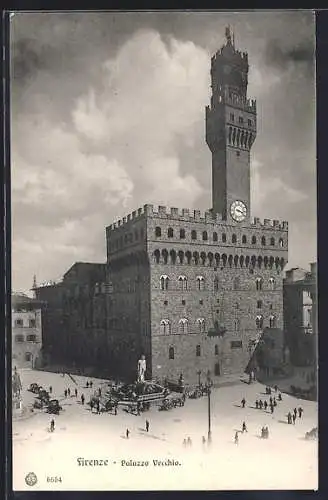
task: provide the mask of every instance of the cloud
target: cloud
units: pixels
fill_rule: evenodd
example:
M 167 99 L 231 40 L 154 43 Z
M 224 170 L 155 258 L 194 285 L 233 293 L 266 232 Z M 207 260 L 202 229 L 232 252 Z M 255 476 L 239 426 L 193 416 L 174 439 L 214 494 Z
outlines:
M 208 100 L 209 86 L 208 77 L 209 55 L 191 42 L 181 42 L 171 37 L 165 43 L 155 31 L 143 30 L 136 33 L 109 59 L 100 61 L 94 71 L 99 77 L 85 82 L 84 92 L 77 94 L 63 114 L 65 120 L 58 120 L 58 115 L 42 112 L 43 102 L 48 112 L 54 106 L 42 85 L 45 75 L 40 61 L 33 63 L 34 76 L 30 90 L 36 106 L 24 109 L 23 115 L 14 117 L 12 125 L 12 205 L 13 227 L 13 283 L 21 289 L 30 286 L 34 272 L 40 282 L 61 275 L 76 260 L 105 260 L 105 227 L 117 218 L 147 202 L 190 207 L 195 206 L 204 189 L 192 172 L 182 174 L 180 152 L 176 146 L 180 136 L 187 138 L 185 150 L 194 146 L 192 136 L 196 125 L 203 120 L 204 107 Z
M 304 39 L 296 45 L 292 46 L 287 46 L 282 44 L 281 40 L 277 39 L 270 39 L 266 45 L 264 52 L 264 60 L 267 65 L 278 69 L 285 70 L 292 66 L 303 64 L 309 71 L 313 71 L 314 61 L 314 50 L 313 43 Z

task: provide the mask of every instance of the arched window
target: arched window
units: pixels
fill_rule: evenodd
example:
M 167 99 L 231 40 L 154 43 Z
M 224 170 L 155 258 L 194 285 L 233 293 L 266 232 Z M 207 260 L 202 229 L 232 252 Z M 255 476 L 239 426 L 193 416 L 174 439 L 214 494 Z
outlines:
M 160 253 L 159 249 L 156 249 L 154 252 L 155 261 L 158 265 L 160 262 Z
M 262 266 L 263 259 L 262 256 L 259 256 L 257 260 L 258 262 L 258 267 L 261 268 Z
M 164 264 L 167 264 L 168 262 L 168 252 L 165 248 L 164 250 L 163 248 L 162 253 Z
M 275 328 L 276 326 L 276 319 L 274 315 L 271 315 L 269 318 L 269 324 L 270 328 Z
M 211 252 L 209 252 L 207 257 L 208 257 L 209 264 L 211 267 L 213 262 L 214 256 L 212 252 Z
M 202 263 L 202 265 L 205 265 L 206 261 L 206 254 L 205 252 L 201 252 L 200 256 Z
M 205 331 L 205 319 L 203 318 L 199 318 L 197 319 L 198 329 L 200 333 L 204 333 Z
M 256 328 L 258 329 L 262 329 L 263 327 L 263 317 L 262 315 L 258 315 L 256 318 Z
M 198 252 L 194 252 L 193 255 L 195 265 L 198 265 L 199 259 L 199 254 Z
M 36 342 L 36 335 L 34 334 L 30 334 L 29 336 L 28 334 L 26 340 L 29 342 Z
M 160 278 L 160 289 L 163 290 L 168 290 L 169 286 L 169 277 L 166 275 L 162 275 Z
M 208 239 L 208 235 L 207 231 L 203 231 L 202 237 L 203 241 L 207 241 Z
M 240 288 L 240 279 L 239 277 L 235 277 L 233 281 L 233 289 L 235 290 L 239 290 Z
M 259 300 L 257 302 L 257 308 L 260 309 L 262 308 L 262 302 L 263 301 Z
M 179 260 L 180 264 L 183 264 L 184 260 L 184 252 L 180 250 L 178 253 Z
M 219 280 L 218 276 L 215 276 L 214 281 L 214 291 L 218 291 L 219 289 Z
M 179 320 L 179 333 L 182 334 L 187 334 L 188 332 L 188 320 L 185 318 L 183 318 Z
M 262 246 L 265 246 L 266 244 L 266 238 L 263 236 L 262 235 L 261 242 Z
M 191 263 L 192 255 L 190 251 L 187 251 L 185 255 L 186 255 L 187 262 L 190 266 Z
M 240 267 L 243 267 L 244 263 L 244 256 L 242 256 L 244 255 L 240 256 L 239 261 Z
M 232 243 L 236 243 L 237 242 L 237 238 L 236 234 L 232 234 Z
M 187 277 L 183 275 L 182 275 L 178 277 L 179 285 L 179 289 L 182 290 L 187 290 Z
M 252 236 L 251 242 L 252 244 L 256 244 L 256 236 Z
M 171 250 L 170 253 L 171 262 L 174 266 L 176 263 L 176 252 L 175 250 Z
M 223 267 L 225 267 L 227 262 L 227 256 L 228 255 L 224 254 L 223 253 L 222 258 Z
M 171 334 L 171 324 L 169 320 L 165 319 L 166 320 L 162 320 L 160 324 L 160 333 L 163 335 L 167 335 Z
M 167 234 L 169 238 L 171 238 L 175 235 L 174 234 L 173 228 L 168 228 Z
M 218 240 L 218 236 L 217 232 L 214 232 L 213 235 L 213 242 L 217 242 Z
M 201 356 L 201 347 L 200 345 L 196 345 L 196 355 L 197 357 Z
M 237 255 L 235 255 L 234 260 L 234 264 L 236 268 L 238 265 L 239 260 L 239 256 Z
M 185 239 L 185 229 L 180 229 L 180 239 Z
M 19 334 L 15 336 L 15 342 L 20 343 L 24 342 L 24 336 L 21 334 Z
M 256 290 L 258 291 L 262 290 L 262 285 L 263 281 L 262 278 L 256 278 L 255 283 L 256 281 Z
M 220 255 L 219 253 L 215 253 L 215 257 L 214 255 L 215 261 L 215 266 L 218 267 L 220 262 Z
M 275 246 L 275 239 L 276 238 L 272 237 L 270 239 L 270 244 L 271 246 Z
M 275 288 L 275 280 L 272 276 L 269 280 L 269 288 L 272 290 L 276 289 Z
M 192 240 L 196 240 L 197 238 L 197 232 L 194 230 L 192 230 L 191 233 L 191 238 Z
M 282 238 L 280 238 L 279 241 L 279 245 L 280 247 L 284 247 L 284 242 Z
M 173 347 L 169 347 L 169 359 L 172 359 L 173 361 L 174 357 L 175 353 L 174 354 L 174 349 Z
M 245 244 L 247 243 L 247 239 L 246 235 L 243 235 L 242 238 L 242 243 Z
M 231 255 L 229 255 L 228 260 L 229 267 L 232 267 L 233 260 L 233 256 Z
M 219 348 L 217 344 L 215 346 L 215 355 L 218 355 L 219 353 Z
M 226 235 L 224 232 L 222 235 L 222 242 L 225 243 L 226 241 Z
M 198 290 L 203 291 L 205 288 L 205 280 L 203 276 L 197 276 L 196 281 L 197 279 L 197 286 Z

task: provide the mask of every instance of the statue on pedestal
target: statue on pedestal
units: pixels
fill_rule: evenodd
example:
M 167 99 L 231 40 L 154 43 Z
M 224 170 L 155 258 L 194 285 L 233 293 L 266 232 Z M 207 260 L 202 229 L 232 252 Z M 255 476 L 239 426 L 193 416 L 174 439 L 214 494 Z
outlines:
M 144 382 L 145 378 L 146 366 L 146 360 L 144 354 L 143 356 L 142 354 L 141 359 L 138 360 L 138 374 L 137 381 L 140 382 Z

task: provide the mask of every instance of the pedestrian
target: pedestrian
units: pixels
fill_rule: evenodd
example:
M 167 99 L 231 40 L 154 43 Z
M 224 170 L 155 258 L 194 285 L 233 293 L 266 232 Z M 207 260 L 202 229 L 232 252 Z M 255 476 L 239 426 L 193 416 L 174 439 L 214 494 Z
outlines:
M 50 386 L 49 388 L 49 392 L 51 395 L 52 391 L 52 386 Z
M 292 416 L 293 424 L 295 425 L 296 418 L 296 414 L 294 412 Z
M 274 404 L 273 403 L 273 400 L 271 396 L 270 395 L 269 402 L 270 400 L 270 405 Z
M 273 405 L 276 406 L 277 406 L 276 398 L 274 396 L 273 401 Z
M 67 391 L 68 395 L 69 397 L 70 395 L 70 389 L 69 387 Z
M 261 438 L 264 439 L 265 437 L 265 427 L 263 426 L 261 430 Z
M 190 437 L 189 438 L 188 436 L 187 441 L 188 446 L 192 446 L 192 441 Z
M 259 408 L 262 409 L 263 405 L 263 403 L 261 399 L 259 401 Z
M 246 401 L 244 397 L 241 401 L 242 408 L 245 408 Z
M 270 396 L 272 392 L 270 387 L 268 387 L 268 393 Z
M 90 388 L 92 388 L 93 384 L 93 383 L 91 380 L 89 383 Z
M 50 425 L 50 431 L 53 432 L 55 428 L 55 423 L 54 419 L 52 419 Z
M 292 416 L 290 411 L 287 416 L 288 424 L 291 424 L 292 422 Z
M 235 433 L 234 442 L 237 446 L 239 441 L 238 432 Z
M 126 438 L 129 439 L 129 435 L 130 433 L 129 429 L 126 429 Z
M 297 408 L 294 408 L 294 414 L 296 418 L 297 415 Z
M 183 441 L 183 446 L 186 447 L 187 445 L 187 441 L 185 438 Z
M 268 439 L 269 435 L 269 431 L 267 425 L 264 429 L 265 433 L 265 438 Z
M 78 391 L 76 387 L 75 389 L 75 397 L 79 396 L 78 395 Z
M 149 425 L 150 425 L 148 420 L 147 419 L 145 424 L 146 428 L 146 432 L 149 432 Z
M 64 393 L 65 398 L 67 398 L 67 388 L 66 390 L 65 388 Z
M 89 382 L 87 380 L 86 385 L 87 389 L 89 386 Z
M 266 400 L 264 402 L 264 406 L 265 412 L 267 409 L 268 404 Z
M 91 413 L 93 410 L 94 404 L 94 400 L 92 399 L 91 398 L 90 403 Z
M 298 408 L 299 418 L 303 417 L 302 416 L 303 411 L 304 411 L 302 407 L 300 407 Z
M 278 387 L 276 384 L 274 387 L 275 392 L 278 392 Z
M 81 401 L 83 406 L 84 404 L 85 398 L 83 393 L 81 396 Z
M 282 396 L 280 392 L 278 395 L 278 400 L 281 401 L 282 401 Z
M 202 444 L 205 445 L 206 444 L 206 440 L 204 436 L 202 436 Z
M 274 408 L 273 404 L 270 404 L 270 409 L 272 414 L 274 412 Z
M 114 414 L 117 415 L 117 404 L 115 404 L 114 409 Z
M 98 391 L 99 395 L 100 397 L 101 395 L 101 389 L 100 387 Z
M 137 415 L 140 416 L 140 404 L 138 401 L 137 406 Z
M 258 400 L 256 400 L 255 405 L 256 409 L 260 408 L 259 407 L 259 403 Z
M 242 433 L 247 432 L 248 432 L 247 429 L 245 421 L 242 423 Z
M 98 399 L 97 404 L 97 414 L 100 414 L 100 402 Z

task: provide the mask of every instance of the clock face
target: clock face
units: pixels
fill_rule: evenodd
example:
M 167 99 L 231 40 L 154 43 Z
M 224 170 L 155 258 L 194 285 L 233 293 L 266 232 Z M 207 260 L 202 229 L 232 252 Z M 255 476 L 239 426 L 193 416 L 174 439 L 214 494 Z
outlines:
M 230 211 L 232 217 L 235 221 L 239 222 L 243 221 L 246 217 L 247 213 L 247 209 L 245 203 L 241 201 L 237 200 L 231 204 Z

